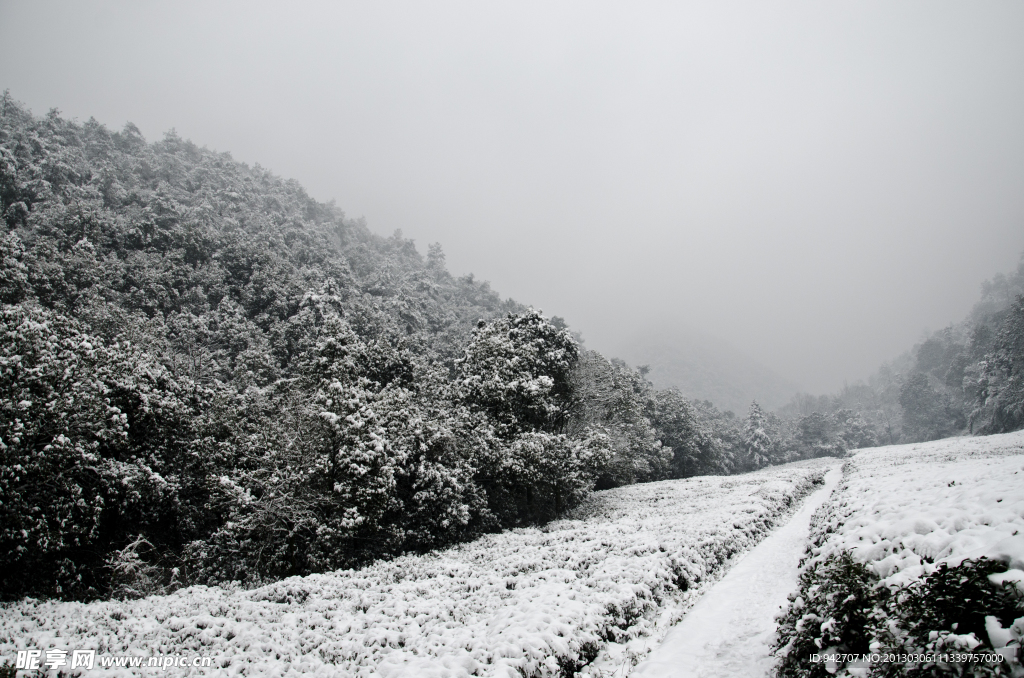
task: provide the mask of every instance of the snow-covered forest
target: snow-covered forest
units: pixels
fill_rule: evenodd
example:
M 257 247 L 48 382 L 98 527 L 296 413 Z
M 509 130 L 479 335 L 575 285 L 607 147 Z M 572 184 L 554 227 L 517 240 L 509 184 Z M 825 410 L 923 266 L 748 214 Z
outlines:
M 1024 390 L 1019 376 L 1024 365 L 1021 361 L 1024 349 L 1024 259 L 1023 255 L 1015 271 L 999 274 L 981 284 L 981 297 L 965 320 L 932 333 L 901 356 L 882 366 L 867 381 L 847 386 L 838 393 L 827 396 L 797 396 L 779 412 L 786 419 L 804 421 L 814 412 L 823 414 L 822 425 L 836 427 L 854 411 L 864 418 L 872 440 L 880 444 L 927 441 L 964 433 L 988 434 L 1014 431 L 1024 426 Z
M 739 424 L 707 403 L 691 403 L 675 391 L 656 391 L 635 368 L 584 349 L 560 320 L 498 296 L 485 282 L 448 275 L 440 246 L 432 245 L 424 258 L 399 232 L 386 239 L 258 166 L 249 167 L 172 135 L 149 145 L 131 125 L 115 133 L 92 121 L 80 124 L 53 113 L 37 118 L 5 93 L 0 108 L 4 234 L 0 294 L 3 304 L 0 398 L 3 465 L 0 589 L 9 598 L 27 594 L 79 599 L 164 592 L 187 584 L 238 581 L 250 584 L 366 563 L 378 558 L 433 548 L 504 528 L 543 522 L 578 504 L 592 488 L 755 468 L 766 460 L 759 450 L 747 457 Z
M 739 415 L 650 384 L 646 369 L 591 351 L 560 317 L 502 297 L 484 281 L 449 274 L 440 244 L 421 252 L 399 231 L 386 238 L 258 165 L 251 167 L 170 134 L 151 144 L 130 124 L 120 131 L 64 118 L 56 110 L 39 118 L 5 92 L 0 103 L 0 303 L 0 597 L 0 647 L 7 651 L 104 637 L 103 652 L 215 648 L 226 664 L 272 675 L 337 669 L 345 675 L 561 675 L 631 666 L 701 590 L 786 515 L 834 461 L 862 448 L 1024 428 L 1024 267 L 986 283 L 972 316 L 933 335 L 870 378 L 831 396 L 801 396 L 774 413 L 753 403 Z M 781 625 L 780 649 L 895 643 L 911 648 L 963 642 L 967 632 L 923 637 L 903 598 L 875 598 L 843 623 L 818 592 L 856 580 L 857 594 L 902 586 L 916 597 L 949 569 L 1014 564 L 1019 556 L 960 540 L 976 522 L 1003 532 L 1019 523 L 1018 456 L 991 470 L 992 445 L 956 439 L 938 445 L 858 451 L 818 525 L 798 596 Z M 936 473 L 957 483 L 970 465 L 973 502 L 939 521 L 947 502 L 926 488 L 883 484 L 893 456 L 926 486 Z M 1006 609 L 971 632 L 1020 640 Z M 905 498 L 929 495 L 933 503 L 884 510 L 861 488 Z M 1020 436 L 974 439 L 1000 441 L 999 455 L 1021 454 Z M 880 627 L 884 606 L 897 605 L 903 627 Z M 1014 500 L 994 509 L 985 503 L 995 490 Z M 1021 601 L 999 588 L 1008 610 Z

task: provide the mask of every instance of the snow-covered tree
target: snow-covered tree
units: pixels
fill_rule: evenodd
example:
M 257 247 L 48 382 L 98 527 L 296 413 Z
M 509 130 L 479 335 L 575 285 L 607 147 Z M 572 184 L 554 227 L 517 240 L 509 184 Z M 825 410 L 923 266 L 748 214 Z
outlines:
M 13 231 L 0 238 L 0 303 L 7 304 L 16 304 L 24 298 L 29 288 L 26 265 L 24 263 L 25 250 L 21 241 Z
M 806 458 L 813 458 L 827 456 L 842 456 L 847 451 L 846 442 L 842 437 L 834 416 L 818 412 L 813 412 L 798 420 L 795 439 L 800 455 Z
M 767 417 L 756 401 L 752 401 L 744 427 L 743 435 L 747 464 L 750 468 L 757 469 L 772 463 L 772 450 L 773 444 L 766 430 L 767 426 Z
M 511 440 L 496 439 L 483 453 L 479 475 L 482 487 L 486 490 L 491 509 L 502 524 L 508 526 L 549 520 L 582 501 L 593 487 L 598 476 L 607 466 L 611 453 L 608 437 L 601 432 L 592 432 L 582 439 L 541 431 L 524 432 Z
M 874 428 L 865 420 L 862 414 L 850 409 L 844 408 L 835 412 L 832 416 L 836 423 L 839 435 L 842 439 L 847 450 L 871 447 L 877 445 L 877 439 Z
M 579 347 L 569 332 L 557 329 L 536 310 L 531 309 L 523 313 L 508 315 L 491 323 L 480 322 L 462 360 L 458 361 L 458 377 L 465 401 L 471 407 L 485 411 L 495 421 L 497 433 L 503 437 L 512 437 L 523 432 L 542 431 L 555 432 L 565 423 L 570 407 L 571 388 L 570 376 L 579 356 Z
M 1024 295 L 1019 295 L 1010 309 L 997 335 L 993 352 L 986 356 L 979 371 L 981 375 L 975 409 L 971 416 L 973 425 L 981 432 L 990 433 L 1011 431 L 1024 427 Z
M 671 475 L 672 450 L 661 442 L 653 422 L 658 407 L 653 388 L 643 375 L 620 360 L 608 360 L 597 351 L 583 351 L 571 377 L 572 407 L 565 431 L 578 436 L 586 436 L 591 431 L 598 431 L 607 436 L 610 447 L 610 457 L 598 480 L 598 487 L 604 489 L 621 485 L 667 478 Z
M 719 474 L 728 472 L 726 461 L 722 457 L 723 447 L 721 441 L 715 439 L 711 427 L 701 419 L 696 409 L 675 389 L 656 391 L 657 408 L 653 423 L 657 433 L 663 444 L 672 451 L 672 476 L 679 478 L 708 474 Z
M 176 382 L 168 371 L 128 343 L 109 343 L 85 331 L 74 319 L 39 307 L 4 306 L 0 314 L 0 541 L 0 589 L 7 592 L 31 590 L 46 594 L 83 595 L 104 587 L 100 566 L 105 556 L 142 533 L 159 543 L 172 542 L 193 408 L 190 402 L 202 392 L 193 386 Z

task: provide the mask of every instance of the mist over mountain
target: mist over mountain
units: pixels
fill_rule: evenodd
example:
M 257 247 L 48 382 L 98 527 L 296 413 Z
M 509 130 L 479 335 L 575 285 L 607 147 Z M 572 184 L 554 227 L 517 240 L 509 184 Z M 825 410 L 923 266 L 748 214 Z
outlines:
M 710 400 L 723 410 L 730 410 L 740 414 L 745 413 L 751 402 L 755 400 L 767 409 L 772 410 L 782 406 L 801 390 L 799 385 L 781 375 L 722 340 L 691 328 L 681 327 L 664 327 L 653 331 L 646 331 L 621 344 L 615 353 L 631 364 L 650 366 L 648 377 L 657 388 L 677 388 L 685 397 L 697 400 Z

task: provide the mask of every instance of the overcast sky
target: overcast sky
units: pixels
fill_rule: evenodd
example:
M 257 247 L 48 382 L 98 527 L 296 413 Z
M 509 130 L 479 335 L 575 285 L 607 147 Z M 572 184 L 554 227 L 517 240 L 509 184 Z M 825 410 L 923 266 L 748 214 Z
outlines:
M 114 129 L 131 120 L 153 141 L 174 127 L 182 137 L 297 180 L 318 200 L 331 200 L 382 235 L 400 229 L 425 252 L 427 243 L 441 242 L 451 271 L 488 280 L 501 294 L 564 317 L 595 348 L 609 352 L 648 329 L 682 324 L 721 338 L 812 392 L 830 391 L 865 376 L 933 330 L 962 318 L 976 301 L 981 281 L 1015 266 L 1024 247 L 1024 2 L 1003 2 L 529 2 L 58 2 L 0 0 L 0 85 L 39 115 L 54 107 L 83 122 L 91 116 Z

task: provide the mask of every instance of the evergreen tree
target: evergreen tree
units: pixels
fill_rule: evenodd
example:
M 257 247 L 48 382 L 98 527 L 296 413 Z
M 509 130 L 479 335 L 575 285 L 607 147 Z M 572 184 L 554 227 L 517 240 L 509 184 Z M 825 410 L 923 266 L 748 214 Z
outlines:
M 571 390 L 570 377 L 579 357 L 579 348 L 569 332 L 557 329 L 537 311 L 530 309 L 524 313 L 508 315 L 491 323 L 480 321 L 463 358 L 458 361 L 458 375 L 467 405 L 485 412 L 497 423 L 496 430 L 500 436 L 510 438 L 520 433 L 536 431 L 558 432 L 566 424 L 571 406 Z
M 658 415 L 658 402 L 654 389 L 639 370 L 634 370 L 621 360 L 609 360 L 595 351 L 584 351 L 572 375 L 572 408 L 566 430 L 581 435 L 596 430 L 606 435 L 611 446 L 611 458 L 598 479 L 598 488 L 605 489 L 631 483 L 663 479 L 671 476 L 672 450 L 663 441 L 654 421 Z
M 819 412 L 812 412 L 798 421 L 795 441 L 800 454 L 803 458 L 814 458 L 828 456 L 842 456 L 846 451 L 846 444 L 840 435 L 834 416 Z
M 773 462 L 772 453 L 773 444 L 766 431 L 766 415 L 756 401 L 752 401 L 744 427 L 743 434 L 743 440 L 746 456 L 746 464 L 749 468 L 756 469 L 761 468 Z
M 697 410 L 675 388 L 656 392 L 657 409 L 653 422 L 657 434 L 664 446 L 672 450 L 672 477 L 682 478 L 705 474 L 720 474 L 727 471 L 722 458 L 722 445 L 713 436 L 711 427 L 701 419 Z

